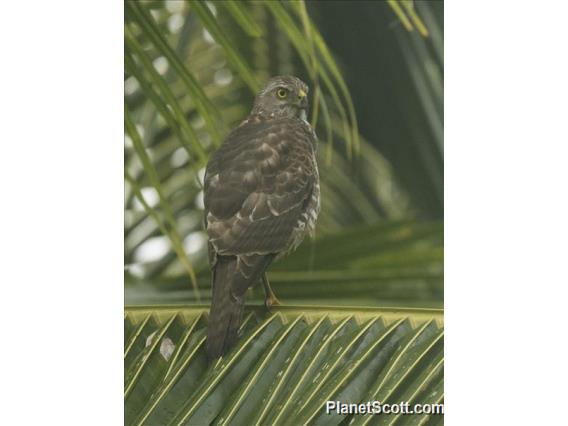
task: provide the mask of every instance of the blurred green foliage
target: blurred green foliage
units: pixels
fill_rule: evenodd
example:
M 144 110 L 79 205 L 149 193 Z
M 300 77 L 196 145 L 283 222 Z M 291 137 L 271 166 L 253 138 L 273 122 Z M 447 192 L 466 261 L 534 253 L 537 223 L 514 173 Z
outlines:
M 443 301 L 443 163 L 442 158 L 443 136 L 443 34 L 442 2 L 232 2 L 130 1 L 125 3 L 125 246 L 126 304 L 185 303 L 209 298 L 209 274 L 206 257 L 206 238 L 202 223 L 202 179 L 207 158 L 231 128 L 248 114 L 255 91 L 270 75 L 295 74 L 311 85 L 311 119 L 320 139 L 319 167 L 322 184 L 322 208 L 315 241 L 305 241 L 297 252 L 272 266 L 269 276 L 278 295 L 286 302 L 300 304 L 354 304 L 440 307 Z M 253 300 L 262 301 L 261 290 L 253 290 Z

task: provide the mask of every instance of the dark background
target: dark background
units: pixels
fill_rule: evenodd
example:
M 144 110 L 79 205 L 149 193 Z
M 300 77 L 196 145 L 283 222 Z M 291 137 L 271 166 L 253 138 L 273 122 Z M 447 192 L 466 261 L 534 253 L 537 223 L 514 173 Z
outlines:
M 360 131 L 391 163 L 400 182 L 410 195 L 417 212 L 421 218 L 439 219 L 443 217 L 443 99 L 442 91 L 443 65 L 443 1 L 415 1 L 416 10 L 425 23 L 430 33 L 427 39 L 421 38 L 417 32 L 407 33 L 390 9 L 383 2 L 371 1 L 354 1 L 350 2 L 332 1 L 327 2 L 307 2 L 309 10 L 341 65 L 357 110 Z

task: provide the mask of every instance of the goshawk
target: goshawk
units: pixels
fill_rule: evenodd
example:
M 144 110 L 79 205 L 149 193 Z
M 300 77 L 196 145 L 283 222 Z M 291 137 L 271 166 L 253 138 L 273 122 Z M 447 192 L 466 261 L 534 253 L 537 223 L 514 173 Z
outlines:
M 319 176 L 316 160 L 316 134 L 306 119 L 308 106 L 308 86 L 295 76 L 280 76 L 271 79 L 256 97 L 250 115 L 228 135 L 225 141 L 211 157 L 207 166 L 204 182 L 205 225 L 209 238 L 209 257 L 212 274 L 212 299 L 207 334 L 207 352 L 210 360 L 225 354 L 235 343 L 242 318 L 247 289 L 262 279 L 266 295 L 265 304 L 269 307 L 276 302 L 266 276 L 266 270 L 273 260 L 295 249 L 307 234 L 313 232 L 320 208 Z

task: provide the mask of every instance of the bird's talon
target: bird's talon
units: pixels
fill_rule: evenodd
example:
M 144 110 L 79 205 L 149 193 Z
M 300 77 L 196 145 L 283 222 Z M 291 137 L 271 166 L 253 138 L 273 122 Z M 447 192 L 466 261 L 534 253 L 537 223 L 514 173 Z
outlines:
M 265 298 L 265 305 L 266 309 L 270 312 L 272 307 L 275 306 L 280 306 L 282 305 L 280 301 L 274 296 L 273 297 L 269 297 Z

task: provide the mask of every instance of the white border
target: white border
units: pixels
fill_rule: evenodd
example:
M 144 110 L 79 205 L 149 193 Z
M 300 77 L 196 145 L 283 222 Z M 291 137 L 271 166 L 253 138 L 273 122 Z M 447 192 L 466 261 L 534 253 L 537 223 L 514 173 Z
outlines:
M 0 247 L 2 354 L 0 378 L 0 424 L 119 425 L 123 417 L 122 365 L 123 297 L 123 3 L 114 1 L 96 2 L 57 1 L 15 1 L 2 5 L 0 81 L 0 183 L 2 237 Z
M 568 118 L 567 5 L 563 2 L 498 1 L 494 2 L 446 2 L 445 19 L 445 307 L 446 316 L 445 379 L 445 419 L 448 425 L 556 425 L 566 421 L 562 408 L 565 403 L 567 376 L 566 326 L 568 308 L 567 250 L 568 138 L 566 124 Z

